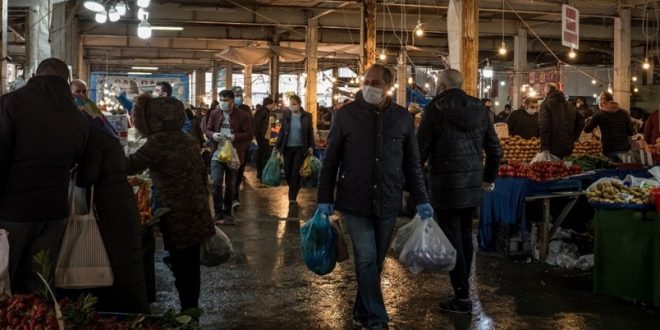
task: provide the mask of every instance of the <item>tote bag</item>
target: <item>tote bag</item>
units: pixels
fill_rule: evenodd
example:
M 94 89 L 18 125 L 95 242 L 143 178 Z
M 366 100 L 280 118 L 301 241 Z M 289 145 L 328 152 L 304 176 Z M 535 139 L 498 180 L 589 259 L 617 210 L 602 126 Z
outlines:
M 69 289 L 94 288 L 111 286 L 114 281 L 113 275 L 108 255 L 101 237 L 94 212 L 94 187 L 91 188 L 91 202 L 86 214 L 79 214 L 76 210 L 80 204 L 85 202 L 83 198 L 84 194 L 79 193 L 82 188 L 75 187 L 75 179 L 69 184 L 74 185 L 70 190 L 70 213 L 66 226 L 55 271 L 55 287 Z

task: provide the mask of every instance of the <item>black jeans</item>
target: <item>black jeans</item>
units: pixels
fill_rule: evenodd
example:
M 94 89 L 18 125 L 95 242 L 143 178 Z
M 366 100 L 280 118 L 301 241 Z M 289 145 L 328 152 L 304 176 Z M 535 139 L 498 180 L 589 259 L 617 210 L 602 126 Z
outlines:
M 179 294 L 179 298 L 182 311 L 192 308 L 197 308 L 200 294 L 201 281 L 200 268 L 200 242 L 191 246 L 184 248 L 170 251 L 171 264 L 175 279 L 175 285 Z
M 469 299 L 469 278 L 471 269 L 473 254 L 472 225 L 472 219 L 475 208 L 466 208 L 462 209 L 435 209 L 437 220 L 441 228 L 457 252 L 456 266 L 453 270 L 449 272 L 451 282 L 456 298 L 461 299 Z
M 302 179 L 300 175 L 300 171 L 306 155 L 305 151 L 303 147 L 286 147 L 284 150 L 284 168 L 289 190 L 288 196 L 290 201 L 295 201 L 301 187 Z
M 269 140 L 261 138 L 257 138 L 258 149 L 256 155 L 257 177 L 259 179 L 261 179 L 261 175 L 264 168 L 267 162 L 270 157 L 272 150 Z

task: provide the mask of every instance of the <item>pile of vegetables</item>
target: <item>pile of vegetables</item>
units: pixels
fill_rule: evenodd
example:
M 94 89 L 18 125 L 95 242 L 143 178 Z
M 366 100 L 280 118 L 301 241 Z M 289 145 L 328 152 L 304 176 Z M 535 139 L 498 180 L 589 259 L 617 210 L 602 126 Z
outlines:
M 528 140 L 524 139 L 519 136 L 512 136 L 514 137 L 504 138 L 501 141 L 504 151 L 504 155 L 503 159 L 509 162 L 530 162 L 540 150 L 540 140 L 537 138 L 533 138 Z
M 573 175 L 582 173 L 582 169 L 579 165 L 574 165 L 567 167 L 564 162 L 559 161 L 540 162 L 531 164 L 525 164 L 518 162 L 514 162 L 500 167 L 498 175 L 501 177 L 505 177 L 526 178 L 538 182 L 559 179 Z
M 579 165 L 584 171 L 590 171 L 596 169 L 600 169 L 613 168 L 614 164 L 607 158 L 600 155 L 596 156 L 584 155 L 582 156 L 569 156 L 563 160 L 571 162 L 575 165 Z
M 588 189 L 587 196 L 588 200 L 592 203 L 613 204 L 627 204 L 642 205 L 655 204 L 650 191 L 648 188 L 634 187 L 628 187 L 621 183 L 614 181 L 606 181 L 604 182 L 598 183 Z
M 150 184 L 147 180 L 142 179 L 138 177 L 129 177 L 129 182 L 134 189 L 140 214 L 140 220 L 143 225 L 152 221 L 152 218 Z
M 597 156 L 602 155 L 602 146 L 601 142 L 597 139 L 592 139 L 585 141 L 581 142 L 579 141 L 575 143 L 573 151 L 573 156 Z

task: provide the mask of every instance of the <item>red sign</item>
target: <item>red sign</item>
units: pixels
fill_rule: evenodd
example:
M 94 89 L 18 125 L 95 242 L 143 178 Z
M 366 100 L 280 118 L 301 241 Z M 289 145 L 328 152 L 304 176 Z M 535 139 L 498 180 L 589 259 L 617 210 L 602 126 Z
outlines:
M 562 45 L 574 49 L 579 49 L 579 11 L 575 8 L 571 6 L 564 4 L 562 7 Z

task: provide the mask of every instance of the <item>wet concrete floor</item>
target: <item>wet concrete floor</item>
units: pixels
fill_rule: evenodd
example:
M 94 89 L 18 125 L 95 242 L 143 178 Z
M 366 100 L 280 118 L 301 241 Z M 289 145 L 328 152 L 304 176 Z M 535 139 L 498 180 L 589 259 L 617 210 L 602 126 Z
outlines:
M 202 267 L 202 293 L 199 306 L 205 311 L 200 322 L 203 329 L 352 329 L 351 310 L 356 288 L 352 259 L 338 265 L 330 275 L 318 276 L 307 270 L 300 256 L 300 240 L 299 229 L 304 220 L 310 218 L 315 208 L 315 192 L 312 188 L 301 191 L 299 212 L 289 212 L 286 185 L 276 188 L 266 187 L 257 182 L 253 171 L 247 171 L 248 182 L 241 194 L 241 210 L 236 214 L 237 226 L 221 227 L 232 240 L 238 256 L 226 264 L 212 268 Z M 472 316 L 442 314 L 437 307 L 438 303 L 447 299 L 452 293 L 447 274 L 443 273 L 412 275 L 392 257 L 386 258 L 382 282 L 383 291 L 392 329 L 660 329 L 660 312 L 609 297 L 591 294 L 591 272 L 564 270 L 536 263 L 529 264 L 517 263 L 496 255 L 477 252 L 472 294 L 476 301 L 475 312 Z M 153 313 L 161 313 L 170 308 L 178 310 L 178 298 L 171 273 L 161 261 L 162 252 L 157 252 L 157 302 L 152 305 Z M 400 219 L 399 226 L 408 220 Z

